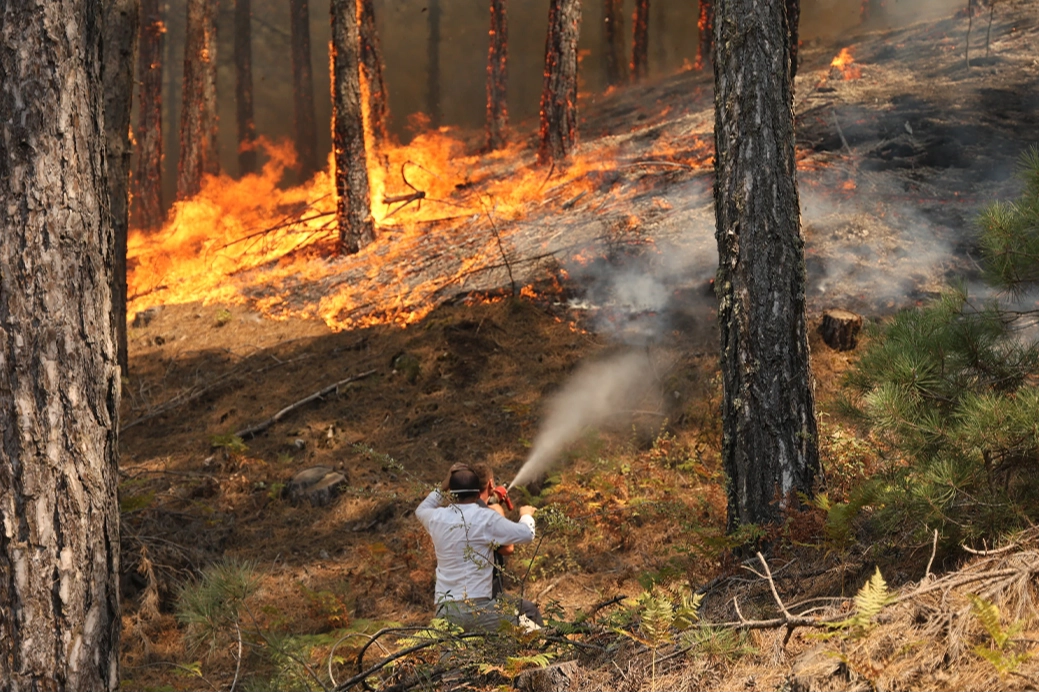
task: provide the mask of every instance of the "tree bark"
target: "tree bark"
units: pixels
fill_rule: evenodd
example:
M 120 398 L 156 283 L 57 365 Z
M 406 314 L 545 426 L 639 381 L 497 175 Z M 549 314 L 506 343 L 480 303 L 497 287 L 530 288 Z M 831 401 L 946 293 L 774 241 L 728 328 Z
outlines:
M 427 60 L 428 67 L 427 80 L 427 107 L 431 127 L 439 129 L 442 119 L 440 89 L 440 67 L 441 13 L 440 0 L 428 0 L 428 27 Z
M 293 86 L 295 113 L 295 143 L 301 180 L 308 180 L 320 169 L 317 152 L 316 122 L 310 38 L 310 17 L 308 0 L 289 0 L 291 31 Z
M 540 105 L 540 142 L 537 157 L 539 165 L 562 160 L 570 155 L 576 140 L 577 114 L 577 46 L 581 15 L 580 0 L 550 0 L 544 74 L 544 84 Z
M 790 77 L 792 86 L 797 73 L 799 50 L 799 30 L 800 8 L 800 0 L 786 0 L 786 16 L 790 50 Z
M 723 387 L 723 464 L 729 477 L 728 522 L 730 530 L 742 524 L 780 522 L 783 510 L 796 502 L 796 491 L 811 493 L 819 467 L 816 423 L 807 336 L 805 263 L 796 178 L 789 41 L 784 3 L 762 3 L 755 0 L 718 0 L 715 28 L 716 181 L 714 190 L 720 265 L 715 286 L 718 295 Z
M 607 81 L 610 86 L 615 86 L 623 84 L 627 81 L 627 64 L 625 56 L 623 30 L 624 23 L 623 14 L 623 0 L 604 0 L 603 5 L 604 52 Z
M 507 94 L 508 21 L 507 16 L 507 0 L 490 0 L 490 21 L 487 78 L 487 148 L 494 151 L 505 145 L 508 123 Z
M 109 169 L 108 188 L 115 246 L 112 291 L 113 313 L 115 317 L 118 361 L 123 374 L 128 374 L 128 363 L 126 321 L 126 265 L 129 195 L 129 182 L 132 148 L 129 136 L 140 6 L 140 0 L 107 0 L 103 5 L 103 64 L 104 118 Z
M 203 175 L 218 175 L 216 79 L 217 64 L 216 15 L 216 0 L 187 0 L 187 13 L 180 132 L 180 153 L 178 164 L 177 199 L 181 201 L 200 192 Z
M 383 72 L 383 62 L 374 11 L 373 0 L 359 0 L 360 49 L 362 85 L 370 131 L 374 145 L 378 148 L 382 148 L 388 140 L 388 120 L 389 116 L 387 92 Z
M 699 39 L 697 57 L 694 65 L 696 69 L 709 69 L 713 66 L 714 54 L 714 22 L 715 0 L 699 0 L 699 17 L 698 21 Z
M 635 13 L 633 19 L 633 40 L 631 70 L 633 81 L 640 81 L 648 75 L 648 35 L 649 13 L 649 0 L 636 0 Z
M 141 7 L 137 73 L 139 82 L 138 119 L 136 138 L 138 158 L 136 174 L 134 178 L 134 219 L 137 227 L 151 231 L 161 226 L 164 219 L 162 193 L 162 174 L 163 142 L 162 119 L 163 101 L 162 88 L 165 27 L 161 0 L 141 0 Z
M 119 684 L 119 517 L 117 503 L 117 422 L 120 386 L 111 293 L 115 245 L 108 200 L 102 81 L 102 4 L 100 0 L 21 0 L 0 5 L 0 114 L 0 181 L 0 335 L 0 559 L 0 690 L 112 690 Z
M 236 81 L 236 115 L 237 125 L 239 174 L 244 175 L 255 172 L 257 163 L 257 156 L 255 148 L 256 132 L 254 117 L 251 36 L 251 0 L 235 0 L 234 31 L 234 50 Z
M 374 226 L 370 210 L 370 197 L 360 87 L 360 41 L 357 17 L 357 0 L 331 0 L 332 47 L 333 131 L 333 142 L 337 199 L 337 219 L 342 253 L 355 254 L 374 240 Z

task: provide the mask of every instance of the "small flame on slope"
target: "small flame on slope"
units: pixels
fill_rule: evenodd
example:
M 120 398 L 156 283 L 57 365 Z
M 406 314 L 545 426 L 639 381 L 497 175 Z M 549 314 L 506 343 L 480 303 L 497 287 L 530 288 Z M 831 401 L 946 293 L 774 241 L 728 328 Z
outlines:
M 849 48 L 846 47 L 841 49 L 840 53 L 831 60 L 831 67 L 840 71 L 844 80 L 858 79 L 863 75 L 860 66 L 854 64 L 854 59 Z

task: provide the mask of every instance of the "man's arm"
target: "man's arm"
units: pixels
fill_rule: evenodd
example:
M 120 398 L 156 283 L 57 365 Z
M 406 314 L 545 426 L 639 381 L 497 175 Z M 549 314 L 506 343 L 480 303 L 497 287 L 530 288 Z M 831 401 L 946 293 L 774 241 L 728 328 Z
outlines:
M 434 489 L 420 504 L 415 510 L 415 514 L 424 527 L 428 530 L 429 520 L 432 514 L 440 505 L 441 492 L 437 489 Z

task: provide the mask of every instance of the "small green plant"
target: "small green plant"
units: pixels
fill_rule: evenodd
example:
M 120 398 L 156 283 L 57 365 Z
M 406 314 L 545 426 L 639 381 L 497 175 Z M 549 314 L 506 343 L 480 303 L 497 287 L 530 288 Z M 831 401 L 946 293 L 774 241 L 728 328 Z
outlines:
M 217 311 L 215 318 L 215 326 L 222 327 L 231 322 L 233 316 L 230 310 L 226 309 L 221 309 Z
M 217 434 L 212 436 L 210 440 L 211 447 L 221 449 L 231 458 L 236 458 L 245 454 L 249 450 L 241 437 L 229 432 L 228 434 Z
M 1018 621 L 1004 629 L 1002 625 L 1000 611 L 994 603 L 978 595 L 969 595 L 972 611 L 989 635 L 994 646 L 976 645 L 974 652 L 993 665 L 1001 677 L 1013 672 L 1031 657 L 1027 651 L 1017 652 L 1012 650 L 1013 639 L 1024 627 L 1023 621 Z
M 198 582 L 186 585 L 181 589 L 177 602 L 177 618 L 187 627 L 186 636 L 191 650 L 195 650 L 207 644 L 210 655 L 228 634 L 241 628 L 241 613 L 246 599 L 255 592 L 259 584 L 253 565 L 233 558 L 228 558 L 206 569 Z
M 891 592 L 878 567 L 874 574 L 860 589 L 854 599 L 854 612 L 844 620 L 827 623 L 834 630 L 822 637 L 829 637 L 836 635 L 858 639 L 865 637 L 874 627 L 876 616 L 889 604 L 894 600 L 894 596 Z
M 651 674 L 651 688 L 655 689 L 657 654 L 659 648 L 672 642 L 675 631 L 683 631 L 689 629 L 698 619 L 697 612 L 703 595 L 693 593 L 687 588 L 678 588 L 669 590 L 660 586 L 642 592 L 632 605 L 638 620 L 637 634 L 633 629 L 616 628 L 618 632 L 650 648 L 652 653 Z

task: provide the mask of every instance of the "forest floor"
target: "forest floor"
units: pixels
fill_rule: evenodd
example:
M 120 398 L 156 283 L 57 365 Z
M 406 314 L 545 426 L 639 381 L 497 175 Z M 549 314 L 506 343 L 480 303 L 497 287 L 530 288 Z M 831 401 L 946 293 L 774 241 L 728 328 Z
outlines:
M 454 461 L 488 461 L 508 483 L 531 450 L 551 399 L 582 365 L 632 351 L 647 355 L 654 394 L 619 425 L 579 437 L 542 484 L 515 492 L 545 512 L 543 540 L 510 558 L 510 584 L 560 621 L 584 616 L 600 630 L 555 642 L 553 653 L 580 663 L 569 684 L 573 689 L 1034 689 L 1039 683 L 1032 590 L 1037 538 L 1024 536 L 1012 552 L 970 557 L 917 545 L 880 555 L 871 546 L 837 545 L 823 535 L 820 510 L 796 514 L 775 536 L 771 582 L 753 557 L 741 565 L 725 532 L 725 489 L 719 459 L 717 340 L 710 283 L 715 262 L 710 167 L 698 146 L 674 146 L 713 137 L 713 101 L 709 74 L 691 72 L 582 99 L 581 151 L 624 149 L 636 157 L 588 192 L 531 201 L 506 232 L 518 256 L 547 247 L 553 261 L 511 265 L 439 294 L 417 322 L 334 329 L 301 308 L 309 289 L 283 299 L 276 320 L 268 316 L 270 286 L 248 286 L 231 302 L 133 302 L 129 371 L 122 397 L 121 468 L 124 688 L 326 687 L 353 676 L 360 641 L 347 639 L 332 658 L 331 647 L 347 633 L 430 623 L 436 557 L 412 510 Z M 826 308 L 844 308 L 875 320 L 936 295 L 949 280 L 978 278 L 973 220 L 981 205 L 1016 195 L 1015 162 L 1039 130 L 1039 2 L 998 3 L 985 52 L 985 18 L 975 18 L 971 69 L 964 65 L 965 15 L 897 29 L 878 28 L 804 46 L 795 99 L 800 179 L 808 264 L 810 337 L 827 492 L 834 501 L 883 462 L 868 441 L 859 438 L 835 405 L 856 352 L 833 352 L 814 330 Z M 654 641 L 636 627 L 646 606 L 629 602 L 655 585 L 685 585 L 705 593 L 700 615 L 712 623 L 777 617 L 777 597 L 792 610 L 837 619 L 878 567 L 900 601 L 887 608 L 874 629 L 759 628 L 741 634 L 701 628 L 695 641 Z M 177 598 L 210 567 L 230 558 L 249 566 L 257 582 L 234 624 L 212 633 L 211 647 L 189 648 Z M 448 667 L 415 687 L 488 689 L 515 685 L 522 658 L 507 661 L 499 650 L 476 650 L 485 667 Z M 321 504 L 288 498 L 285 487 L 296 473 L 318 465 L 345 477 Z M 1016 639 L 1002 642 L 973 615 L 967 591 L 985 587 Z M 286 407 L 350 377 L 356 379 L 286 413 L 255 436 L 239 434 Z M 858 75 L 829 65 L 842 47 L 851 47 Z M 390 684 L 422 670 L 414 663 L 381 672 Z M 396 648 L 389 638 L 367 654 L 366 665 Z M 510 291 L 512 271 L 528 291 Z M 423 281 L 443 266 L 427 261 Z M 671 154 L 650 159 L 664 140 Z M 453 242 L 456 227 L 434 231 Z

